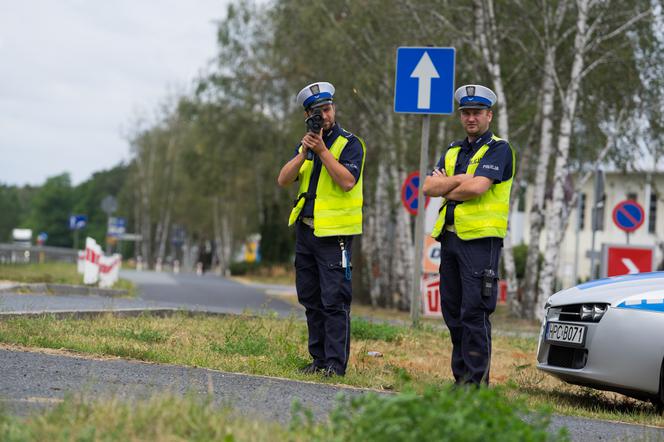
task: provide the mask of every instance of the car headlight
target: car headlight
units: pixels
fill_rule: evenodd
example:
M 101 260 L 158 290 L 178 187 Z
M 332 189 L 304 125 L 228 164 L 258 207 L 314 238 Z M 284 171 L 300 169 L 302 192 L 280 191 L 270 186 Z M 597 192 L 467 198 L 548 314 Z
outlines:
M 580 309 L 580 318 L 582 321 L 586 321 L 591 319 L 592 318 L 593 306 L 591 305 L 583 304 Z
M 581 304 L 579 311 L 579 316 L 582 321 L 588 321 L 599 322 L 599 321 L 605 313 L 608 307 L 604 304 Z
M 602 317 L 605 313 L 607 309 L 607 305 L 596 304 L 593 306 L 592 319 L 594 322 L 598 322 Z

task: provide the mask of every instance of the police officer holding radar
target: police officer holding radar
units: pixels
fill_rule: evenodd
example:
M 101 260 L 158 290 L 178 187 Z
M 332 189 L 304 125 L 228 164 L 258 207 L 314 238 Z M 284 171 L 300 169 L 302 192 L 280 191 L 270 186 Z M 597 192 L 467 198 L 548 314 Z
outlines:
M 460 121 L 467 135 L 465 139 L 451 143 L 440 159 L 432 174 L 425 179 L 422 192 L 429 196 L 442 196 L 444 200 L 431 235 L 441 242 L 440 284 L 441 304 L 444 319 L 449 329 L 453 347 L 451 367 L 457 384 L 488 384 L 491 352 L 491 327 L 489 316 L 496 308 L 498 263 L 504 237 L 507 231 L 510 192 L 515 170 L 515 154 L 508 142 L 492 134 L 489 127 L 493 117 L 492 107 L 498 98 L 489 88 L 479 85 L 465 85 L 456 90 L 455 99 L 459 104 Z
M 277 182 L 282 187 L 299 180 L 299 190 L 289 220 L 289 226 L 295 225 L 296 237 L 295 264 L 298 301 L 305 307 L 308 329 L 308 347 L 313 361 L 300 370 L 304 373 L 322 373 L 327 376 L 345 376 L 350 350 L 351 255 L 353 235 L 362 234 L 362 208 L 363 204 L 362 179 L 366 145 L 361 139 L 341 128 L 335 120 L 334 86 L 326 82 L 317 82 L 304 87 L 297 95 L 298 104 L 303 106 L 307 131 L 296 148 L 293 158 L 282 167 Z

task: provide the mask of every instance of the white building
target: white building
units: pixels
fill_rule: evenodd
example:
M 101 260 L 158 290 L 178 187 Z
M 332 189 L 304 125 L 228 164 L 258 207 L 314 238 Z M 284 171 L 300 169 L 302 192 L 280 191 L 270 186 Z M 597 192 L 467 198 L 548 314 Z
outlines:
M 604 206 L 599 215 L 599 229 L 595 236 L 595 251 L 600 252 L 603 244 L 627 244 L 637 246 L 655 247 L 654 262 L 655 270 L 664 261 L 664 170 L 653 172 L 605 172 L 605 189 L 606 198 Z M 574 277 L 582 281 L 590 278 L 592 234 L 592 207 L 594 203 L 594 182 L 592 177 L 585 185 L 580 196 L 581 213 L 576 207 L 572 210 L 561 248 L 558 269 L 558 278 L 563 287 L 575 286 Z M 613 222 L 613 211 L 617 204 L 627 199 L 636 201 L 644 210 L 644 222 L 638 229 L 628 235 Z M 521 239 L 527 243 L 530 228 L 528 216 L 530 207 L 531 195 L 527 194 L 525 216 L 521 219 L 512 220 L 512 231 L 524 234 L 515 236 L 515 244 Z M 544 250 L 546 238 L 544 233 L 541 238 L 541 249 Z M 577 222 L 580 228 L 577 233 Z M 598 258 L 595 265 L 599 266 Z

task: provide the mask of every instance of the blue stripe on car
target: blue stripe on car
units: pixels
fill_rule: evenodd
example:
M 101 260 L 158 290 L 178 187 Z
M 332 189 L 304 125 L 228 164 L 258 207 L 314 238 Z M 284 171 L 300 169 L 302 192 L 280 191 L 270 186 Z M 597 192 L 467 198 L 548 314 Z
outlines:
M 650 273 L 644 273 L 625 275 L 616 277 L 606 278 L 601 279 L 592 281 L 578 285 L 577 288 L 581 290 L 584 290 L 605 285 L 624 282 L 644 280 L 651 279 L 657 279 L 659 278 L 664 279 L 664 272 L 652 272 Z
M 617 308 L 634 309 L 660 312 L 664 313 L 664 300 L 660 300 L 653 303 L 652 301 L 648 302 L 648 300 L 641 300 L 641 302 L 637 304 L 629 304 L 625 301 L 618 305 Z

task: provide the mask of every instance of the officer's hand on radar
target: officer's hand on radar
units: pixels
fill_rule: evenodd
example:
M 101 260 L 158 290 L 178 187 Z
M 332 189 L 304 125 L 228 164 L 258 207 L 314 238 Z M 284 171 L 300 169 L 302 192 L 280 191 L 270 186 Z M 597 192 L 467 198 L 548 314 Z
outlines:
M 302 149 L 301 153 L 306 157 L 309 150 L 310 150 L 310 146 L 309 142 L 306 137 L 306 134 L 305 137 L 303 137 L 301 141 Z
M 303 146 L 307 145 L 306 146 L 316 153 L 319 154 L 326 148 L 325 144 L 322 138 L 322 128 L 319 134 L 308 132 L 303 139 Z

